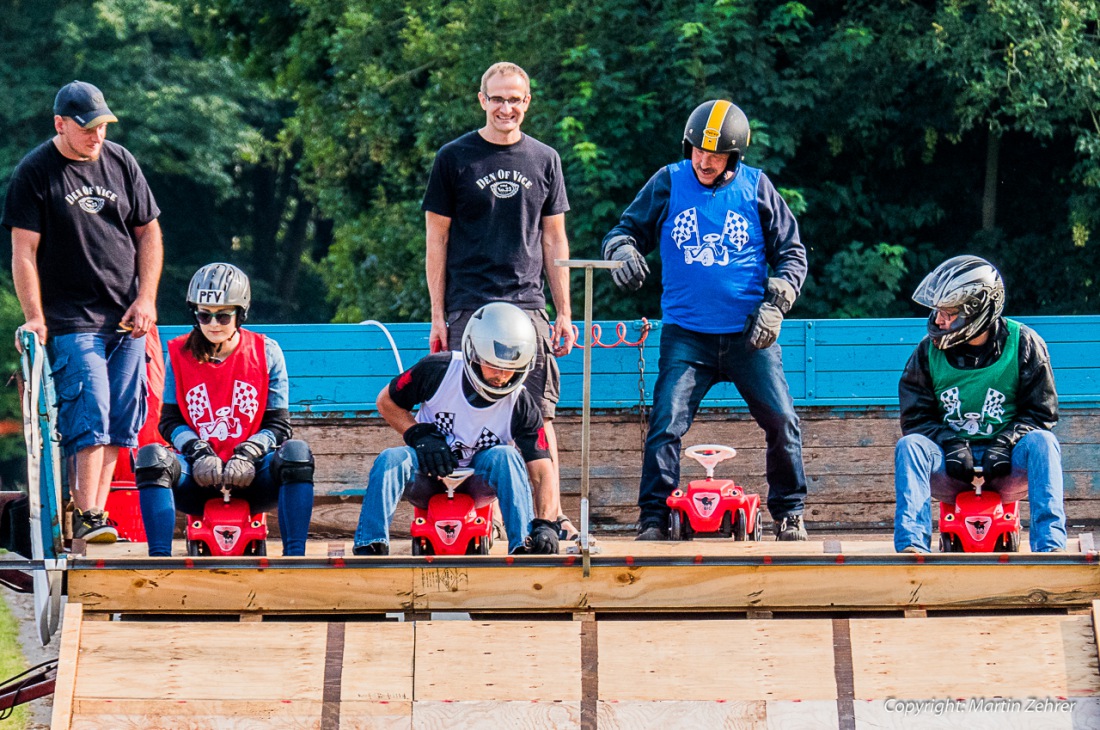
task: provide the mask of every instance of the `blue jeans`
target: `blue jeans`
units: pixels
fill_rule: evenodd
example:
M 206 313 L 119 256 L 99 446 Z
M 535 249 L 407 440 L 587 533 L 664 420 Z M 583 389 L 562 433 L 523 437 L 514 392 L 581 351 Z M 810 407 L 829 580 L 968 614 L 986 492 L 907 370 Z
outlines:
M 1060 445 L 1050 431 L 1038 430 L 1027 433 L 1016 444 L 1011 453 L 1012 471 L 1008 476 L 988 482 L 988 488 L 999 493 L 1004 502 L 1018 501 L 1026 495 L 1030 505 L 1030 547 L 1033 552 L 1045 552 L 1055 549 L 1065 549 L 1067 536 L 1063 499 L 1063 480 Z M 947 476 L 944 469 L 944 456 L 942 448 L 927 437 L 911 433 L 899 440 L 895 450 L 895 480 L 896 506 L 894 528 L 894 546 L 899 552 L 910 545 L 930 552 L 932 527 L 931 512 L 931 497 L 952 503 L 960 492 L 970 490 L 972 486 Z M 985 447 L 975 444 L 972 448 L 976 464 L 980 462 Z
M 665 500 L 679 484 L 681 439 L 691 426 L 701 400 L 717 382 L 732 382 L 748 405 L 749 412 L 766 434 L 766 476 L 769 489 L 767 504 L 773 519 L 802 514 L 807 489 L 804 471 L 799 423 L 783 370 L 781 349 L 777 344 L 761 350 L 752 349 L 743 334 L 705 334 L 693 332 L 673 324 L 665 324 L 661 334 L 659 368 L 645 449 L 639 494 L 640 522 L 667 524 L 668 510 Z
M 147 411 L 146 387 L 145 337 L 135 339 L 126 334 L 72 333 L 50 337 L 47 347 L 58 398 L 58 426 L 65 455 L 71 456 L 86 448 L 99 445 L 113 445 L 128 448 L 137 447 L 137 435 L 145 420 Z
M 272 467 L 276 452 L 271 452 L 257 465 L 255 478 L 247 488 L 233 488 L 233 496 L 247 501 L 252 514 L 267 511 L 276 506 L 283 547 L 283 556 L 304 556 L 313 503 L 313 484 L 309 482 L 291 482 L 283 483 Z M 150 556 L 170 556 L 177 509 L 191 516 L 202 517 L 208 499 L 222 496 L 220 489 L 199 487 L 191 476 L 189 463 L 183 455 L 175 454 L 181 470 L 180 477 L 171 489 L 154 486 L 141 487 L 139 496 Z
M 441 482 L 426 485 L 421 483 L 430 480 L 418 471 L 418 462 L 415 450 L 409 446 L 385 449 L 376 459 L 371 469 L 354 541 L 355 548 L 379 542 L 389 544 L 389 527 L 398 502 L 407 489 L 422 494 L 426 489 L 441 492 L 444 488 Z M 526 467 L 518 450 L 511 446 L 503 445 L 483 450 L 474 455 L 469 466 L 475 471 L 463 486 L 480 480 L 494 490 L 499 501 L 508 537 L 509 553 L 523 545 L 534 516 L 531 488 Z M 471 491 L 478 491 L 470 484 Z

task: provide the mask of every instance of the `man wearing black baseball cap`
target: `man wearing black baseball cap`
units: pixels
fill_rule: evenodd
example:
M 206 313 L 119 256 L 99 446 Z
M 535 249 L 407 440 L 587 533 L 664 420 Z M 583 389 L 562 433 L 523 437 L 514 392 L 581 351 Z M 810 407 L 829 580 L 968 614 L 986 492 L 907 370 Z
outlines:
M 163 261 L 163 247 L 156 202 L 134 157 L 124 147 L 106 140 L 107 123 L 118 122 L 97 86 L 75 80 L 59 89 L 54 102 L 54 136 L 31 151 L 15 168 L 7 194 L 2 224 L 12 232 L 12 277 L 26 321 L 20 329 L 33 332 L 47 348 L 58 394 L 59 427 L 65 456 L 75 456 L 77 477 L 73 493 L 75 504 L 73 537 L 96 542 L 114 542 L 118 533 L 108 524 L 104 510 L 120 447 L 136 447 L 138 432 L 145 418 L 145 335 L 156 323 L 156 294 Z

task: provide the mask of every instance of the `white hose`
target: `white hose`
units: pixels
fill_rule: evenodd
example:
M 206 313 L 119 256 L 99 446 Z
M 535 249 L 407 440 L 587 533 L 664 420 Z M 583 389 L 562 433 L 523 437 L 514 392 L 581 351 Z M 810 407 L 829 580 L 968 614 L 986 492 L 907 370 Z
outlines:
M 370 325 L 377 326 L 383 333 L 389 342 L 398 368 L 398 373 L 404 372 L 404 368 L 402 362 L 399 352 L 393 337 L 386 327 L 380 322 L 376 320 L 365 320 L 358 323 L 361 325 Z

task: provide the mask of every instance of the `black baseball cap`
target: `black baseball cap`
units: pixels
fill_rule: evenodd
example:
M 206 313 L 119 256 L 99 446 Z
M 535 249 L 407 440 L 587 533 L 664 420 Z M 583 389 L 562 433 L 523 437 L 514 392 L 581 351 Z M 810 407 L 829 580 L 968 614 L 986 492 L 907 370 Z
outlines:
M 60 89 L 55 98 L 54 107 L 54 115 L 73 118 L 82 128 L 91 128 L 107 122 L 117 122 L 117 119 L 107 106 L 102 92 L 95 86 L 89 83 L 75 80 Z

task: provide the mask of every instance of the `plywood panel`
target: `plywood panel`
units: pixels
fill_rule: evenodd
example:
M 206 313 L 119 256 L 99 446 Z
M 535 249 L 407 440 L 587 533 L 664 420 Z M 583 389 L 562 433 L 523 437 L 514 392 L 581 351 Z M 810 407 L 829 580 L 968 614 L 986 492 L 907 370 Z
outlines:
M 415 662 L 416 669 L 415 694 L 417 701 L 562 701 L 579 703 L 581 694 L 579 665 L 580 657 L 580 622 L 526 622 L 510 621 L 488 622 L 429 621 L 417 622 Z
M 85 622 L 81 638 L 80 665 L 75 694 L 77 698 L 111 700 L 169 699 L 190 700 L 321 700 L 324 674 L 326 624 L 293 622 L 272 625 L 241 623 L 173 623 Z
M 196 730 L 301 730 L 305 728 L 320 728 L 321 703 L 310 701 L 233 701 L 205 700 L 196 702 L 180 700 L 163 701 L 149 700 L 113 700 L 89 699 L 77 701 L 72 730 Z
M 928 619 L 877 619 L 851 620 L 855 695 L 857 699 L 913 698 L 920 699 L 971 697 L 1092 697 L 1100 694 L 1100 676 L 1091 616 L 1087 615 L 1060 616 L 939 617 Z
M 417 701 L 414 707 L 413 730 L 502 730 L 506 728 L 515 728 L 535 730 L 580 730 L 580 701 L 566 702 L 534 701 Z
M 1100 703 L 1094 699 L 1078 699 L 1063 701 L 1057 698 L 1037 698 L 1036 703 L 1032 705 L 1025 699 L 1014 700 L 1001 706 L 976 703 L 972 705 L 970 699 L 950 703 L 940 700 L 926 700 L 916 706 L 881 700 L 855 702 L 856 727 L 880 730 L 978 730 L 1095 730 L 1100 727 Z
M 742 701 L 736 702 L 714 701 L 616 701 L 599 703 L 598 724 L 600 730 L 695 730 L 717 728 L 725 730 L 805 730 L 838 727 L 836 703 L 832 701 L 787 702 L 783 701 Z M 731 675 L 731 682 L 737 679 Z
M 703 700 L 716 701 L 836 699 L 831 624 L 826 620 L 791 620 L 775 621 L 741 621 L 719 620 L 601 622 L 599 628 L 599 697 L 605 701 L 650 700 Z
M 345 623 L 341 696 L 343 702 L 385 702 L 396 703 L 413 700 L 414 624 L 389 622 Z

